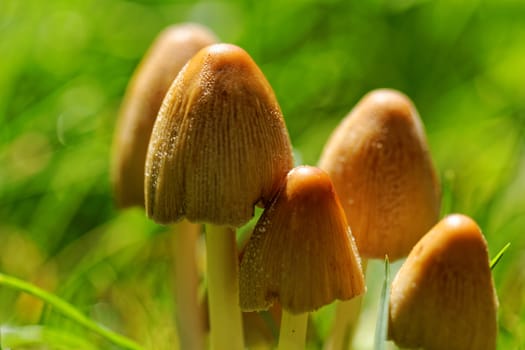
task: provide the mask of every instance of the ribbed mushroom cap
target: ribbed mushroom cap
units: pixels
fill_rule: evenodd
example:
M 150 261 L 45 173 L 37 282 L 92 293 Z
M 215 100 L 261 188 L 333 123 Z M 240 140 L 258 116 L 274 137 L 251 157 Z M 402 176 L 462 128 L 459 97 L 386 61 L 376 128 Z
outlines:
M 279 183 L 293 165 L 290 142 L 281 111 L 270 85 L 251 57 L 241 48 L 228 44 L 216 44 L 203 49 L 188 62 L 170 88 L 154 126 L 146 163 L 146 207 L 148 215 L 158 222 L 165 223 L 177 221 L 184 217 L 191 221 L 238 227 L 248 221 L 253 215 L 255 203 L 269 201 L 276 191 Z
M 144 170 L 147 149 L 152 129 L 163 99 L 170 85 L 186 62 L 201 49 L 217 41 L 216 36 L 204 27 L 196 24 L 182 24 L 168 27 L 160 33 L 141 62 L 128 86 L 119 114 L 119 118 L 115 134 L 112 159 L 112 181 L 118 207 L 144 206 Z
M 279 300 L 283 308 L 293 313 L 299 313 L 312 311 L 337 299 L 347 300 L 365 292 L 364 279 L 357 250 L 343 211 L 328 175 L 318 168 L 302 166 L 290 171 L 275 198 L 262 214 L 246 247 L 240 267 L 240 307 L 245 310 L 261 310 L 269 308 L 275 300 Z
M 437 222 L 440 205 L 440 193 L 438 180 L 429 153 L 424 129 L 417 112 L 408 97 L 394 90 L 383 89 L 373 91 L 366 95 L 336 129 L 325 146 L 319 166 L 329 174 L 340 198 L 359 250 L 363 258 L 383 258 L 387 254 L 392 261 L 407 255 L 415 243 Z
M 497 320 L 497 299 L 492 279 L 486 242 L 479 228 L 473 220 L 466 216 L 455 214 L 445 218 L 435 226 L 418 242 L 397 274 L 392 284 L 390 300 L 390 318 L 389 335 L 399 346 L 413 348 L 421 347 L 428 350 L 491 350 L 496 348 Z

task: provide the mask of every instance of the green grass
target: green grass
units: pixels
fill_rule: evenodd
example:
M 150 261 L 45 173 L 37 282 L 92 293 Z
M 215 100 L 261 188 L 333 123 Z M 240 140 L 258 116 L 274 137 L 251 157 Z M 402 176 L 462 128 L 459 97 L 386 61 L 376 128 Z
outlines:
M 114 208 L 109 179 L 109 156 L 117 112 L 128 80 L 150 42 L 166 24 L 195 20 L 212 28 L 223 41 L 236 43 L 246 49 L 260 66 L 273 87 L 282 108 L 294 147 L 303 163 L 315 165 L 328 136 L 341 119 L 364 94 L 373 88 L 390 87 L 403 91 L 413 99 L 426 126 L 431 151 L 442 180 L 444 203 L 442 214 L 460 212 L 473 217 L 484 231 L 492 257 L 508 242 L 511 246 L 493 272 L 500 303 L 498 349 L 519 349 L 525 346 L 525 163 L 525 111 L 524 68 L 525 5 L 521 0 L 451 1 L 390 0 L 356 1 L 210 1 L 26 0 L 2 0 L 0 8 L 0 272 L 28 282 L 66 301 L 89 319 L 127 337 L 148 349 L 171 349 L 176 340 L 170 286 L 171 282 L 167 230 L 150 222 L 140 210 L 118 211 Z M 38 344 L 48 344 L 50 348 L 96 348 L 113 349 L 111 343 L 28 295 L 0 285 L 0 346 L 22 339 L 13 349 L 38 348 Z M 320 344 L 331 315 L 329 307 L 314 315 L 315 336 L 311 344 Z M 379 295 L 380 284 L 368 288 L 371 296 Z M 376 279 L 382 281 L 383 271 L 378 267 Z M 377 298 L 364 306 L 372 310 Z
M 76 309 L 76 308 L 58 297 L 22 280 L 6 275 L 0 273 L 0 285 L 10 287 L 20 292 L 24 292 L 34 296 L 41 300 L 58 312 L 62 314 L 76 323 L 101 336 L 107 340 L 124 349 L 137 350 L 143 349 L 137 344 L 129 340 L 94 322 Z M 17 332 L 12 333 L 19 334 Z
M 391 284 L 390 271 L 390 267 L 388 258 L 386 255 L 384 265 L 384 279 L 381 291 L 378 310 L 378 314 L 376 327 L 374 341 L 374 350 L 386 350 L 386 342 L 388 334 L 389 310 L 390 282 Z
M 505 253 L 510 246 L 510 243 L 507 243 L 496 255 L 495 257 L 491 259 L 490 264 L 491 271 L 493 269 L 494 269 L 502 258 Z

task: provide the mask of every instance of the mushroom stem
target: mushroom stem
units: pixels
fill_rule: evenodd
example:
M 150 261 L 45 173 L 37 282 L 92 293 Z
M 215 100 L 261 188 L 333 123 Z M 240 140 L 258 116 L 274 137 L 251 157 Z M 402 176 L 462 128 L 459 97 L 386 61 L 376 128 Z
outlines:
M 171 251 L 173 252 L 172 263 L 174 267 L 175 275 L 174 286 L 173 290 L 176 303 L 176 319 L 181 349 L 204 349 L 204 336 L 203 311 L 198 299 L 199 273 L 197 265 L 196 247 L 200 231 L 200 226 L 184 220 L 172 226 L 171 243 Z
M 238 258 L 235 231 L 229 227 L 210 224 L 206 224 L 207 265 L 208 281 L 208 293 L 210 325 L 210 346 L 212 350 L 219 350 L 223 349 L 240 350 L 244 349 L 242 321 L 242 316 L 239 304 L 238 277 Z
M 335 317 L 333 328 L 325 349 L 336 350 L 346 350 L 351 349 L 351 346 L 360 315 L 363 297 L 362 295 L 346 301 L 341 301 L 336 304 Z M 367 259 L 361 259 L 361 264 L 364 275 L 366 279 Z
M 282 311 L 281 326 L 278 346 L 278 350 L 301 350 L 305 349 L 308 316 L 308 312 L 298 314 L 294 314 L 284 309 Z

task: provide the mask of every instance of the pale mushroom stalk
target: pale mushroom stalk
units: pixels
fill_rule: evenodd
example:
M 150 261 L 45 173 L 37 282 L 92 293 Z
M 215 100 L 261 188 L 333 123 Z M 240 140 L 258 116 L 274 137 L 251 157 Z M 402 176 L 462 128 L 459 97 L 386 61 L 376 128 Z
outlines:
M 170 85 L 186 62 L 200 49 L 217 41 L 213 33 L 201 25 L 190 23 L 169 26 L 159 34 L 136 70 L 129 84 L 121 107 L 113 145 L 111 176 L 117 204 L 120 208 L 135 206 L 144 207 L 144 172 L 147 149 L 152 129 L 164 97 Z M 195 245 L 201 226 L 184 221 L 171 227 L 169 240 L 170 252 L 174 273 L 172 292 L 176 307 L 174 316 L 176 320 L 181 348 L 188 349 L 203 349 L 205 335 L 202 308 L 198 300 L 198 287 L 200 280 L 200 274 L 196 266 Z
M 294 314 L 288 311 L 283 309 L 282 314 L 278 348 L 278 350 L 300 350 L 305 349 L 306 333 L 309 313 L 307 312 L 298 314 Z
M 200 281 L 200 272 L 197 265 L 197 245 L 199 238 L 201 225 L 191 223 L 185 220 L 179 223 L 173 224 L 170 236 L 171 241 L 172 263 L 174 268 L 175 276 L 173 284 L 174 299 L 176 303 L 176 320 L 180 344 L 181 349 L 204 349 L 204 338 L 205 338 L 202 306 L 198 297 L 198 288 Z
M 210 324 L 212 331 L 210 335 L 211 339 L 212 349 L 218 350 L 223 349 L 243 349 L 242 315 L 239 304 L 237 248 L 236 241 L 235 230 L 225 226 L 206 224 L 207 267 L 208 279 L 208 289 Z
M 344 301 L 339 301 L 336 305 L 335 315 L 333 323 L 333 327 L 326 343 L 325 349 L 332 349 L 343 350 L 350 349 L 360 316 L 363 300 L 363 296 L 359 295 L 352 299 Z M 361 262 L 364 276 L 366 280 L 366 272 L 368 260 L 362 258 Z

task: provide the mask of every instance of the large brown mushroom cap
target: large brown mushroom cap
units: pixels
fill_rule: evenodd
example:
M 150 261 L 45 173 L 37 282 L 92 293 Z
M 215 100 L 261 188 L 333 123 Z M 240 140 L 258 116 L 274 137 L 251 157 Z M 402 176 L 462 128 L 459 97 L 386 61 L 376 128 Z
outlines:
M 148 215 L 158 222 L 164 223 L 173 222 L 185 217 L 190 221 L 237 227 L 248 221 L 253 215 L 255 203 L 269 201 L 277 190 L 279 184 L 293 164 L 290 142 L 281 111 L 270 85 L 251 57 L 241 48 L 228 44 L 216 44 L 203 49 L 188 62 L 170 88 L 154 126 L 146 163 L 146 207 Z
M 275 300 L 279 300 L 283 308 L 293 313 L 299 313 L 312 311 L 337 299 L 347 300 L 365 292 L 364 279 L 357 250 L 343 211 L 328 175 L 318 168 L 302 166 L 290 171 L 275 198 L 262 214 L 246 247 L 240 267 L 240 298 L 241 308 L 245 310 L 260 310 L 269 308 Z
M 216 36 L 204 27 L 196 24 L 182 24 L 168 27 L 160 33 L 141 62 L 128 86 L 120 111 L 113 148 L 112 171 L 112 180 L 117 204 L 119 207 L 144 206 L 144 169 L 147 149 L 152 129 L 163 99 L 170 85 L 186 62 L 201 49 L 217 41 Z
M 390 303 L 390 320 L 389 335 L 399 346 L 413 348 L 423 347 L 428 350 L 491 350 L 496 348 L 497 320 L 497 299 L 492 279 L 486 242 L 479 228 L 473 220 L 463 215 L 456 214 L 446 217 L 435 226 L 418 242 L 397 274 L 392 284 Z
M 393 90 L 382 89 L 373 91 L 366 95 L 335 130 L 324 149 L 319 166 L 330 175 L 346 213 L 348 222 L 352 230 L 362 257 L 383 259 L 387 254 L 391 261 L 407 255 L 411 248 L 438 219 L 440 204 L 440 194 L 438 180 L 429 153 L 424 129 L 417 112 L 410 100 L 405 95 Z

